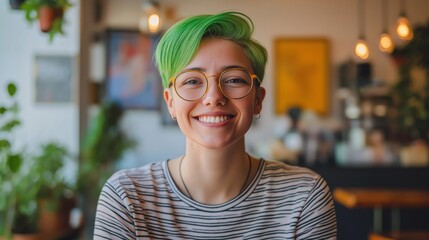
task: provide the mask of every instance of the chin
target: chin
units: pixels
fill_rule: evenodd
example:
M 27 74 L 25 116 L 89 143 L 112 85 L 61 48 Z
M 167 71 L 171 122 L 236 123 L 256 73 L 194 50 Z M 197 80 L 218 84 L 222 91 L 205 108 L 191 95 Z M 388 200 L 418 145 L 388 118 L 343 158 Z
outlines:
M 223 141 L 202 141 L 204 142 L 200 142 L 199 144 L 204 147 L 210 149 L 217 149 L 225 147 L 229 145 L 227 142 Z
M 232 145 L 239 143 L 240 141 L 244 141 L 244 136 L 234 139 L 228 139 L 228 137 L 218 138 L 210 138 L 202 139 L 201 142 L 199 142 L 200 145 L 208 149 L 220 149 L 224 148 L 229 147 Z

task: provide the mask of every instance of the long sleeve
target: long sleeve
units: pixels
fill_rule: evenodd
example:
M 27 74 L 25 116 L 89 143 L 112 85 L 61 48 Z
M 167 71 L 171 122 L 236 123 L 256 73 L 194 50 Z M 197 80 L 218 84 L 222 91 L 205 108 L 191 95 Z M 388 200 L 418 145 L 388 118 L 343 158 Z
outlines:
M 337 239 L 336 234 L 337 234 L 336 217 L 335 210 L 331 194 L 328 185 L 320 176 L 315 182 L 303 207 L 296 229 L 296 239 L 307 239 L 305 240 L 316 239 L 318 240 L 327 239 L 333 240 Z

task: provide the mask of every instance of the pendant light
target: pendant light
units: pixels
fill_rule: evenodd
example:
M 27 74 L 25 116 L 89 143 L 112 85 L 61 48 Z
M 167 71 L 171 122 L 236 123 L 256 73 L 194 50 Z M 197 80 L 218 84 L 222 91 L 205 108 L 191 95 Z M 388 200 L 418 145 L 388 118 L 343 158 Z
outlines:
M 382 18 L 383 30 L 381 36 L 380 34 L 379 43 L 379 47 L 380 51 L 388 53 L 390 53 L 392 52 L 394 48 L 394 44 L 393 39 L 389 33 L 388 32 L 387 28 L 388 22 L 387 15 L 388 9 L 387 0 L 383 0 L 382 5 Z
M 364 24 L 365 26 L 364 17 L 364 0 L 358 0 L 358 19 L 359 37 L 357 42 L 355 46 L 355 52 L 356 56 L 363 60 L 364 60 L 368 59 L 369 55 L 369 50 L 364 34 Z
M 403 0 L 400 0 L 400 15 L 398 21 L 397 19 L 396 31 L 397 35 L 403 40 L 405 40 L 407 41 L 412 39 L 413 37 L 413 31 L 407 18 L 405 12 L 405 8 L 404 4 L 405 4 Z
M 157 34 L 161 29 L 162 25 L 162 21 L 161 17 L 159 4 L 156 2 L 148 1 L 150 2 L 144 2 L 142 6 L 142 10 L 143 12 L 140 18 L 139 25 L 140 32 L 152 34 Z

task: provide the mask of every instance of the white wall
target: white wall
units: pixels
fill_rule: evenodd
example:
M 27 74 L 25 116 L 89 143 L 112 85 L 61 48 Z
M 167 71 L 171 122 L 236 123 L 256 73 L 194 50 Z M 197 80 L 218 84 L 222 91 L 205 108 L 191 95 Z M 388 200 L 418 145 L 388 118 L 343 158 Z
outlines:
M 179 18 L 197 14 L 214 13 L 230 10 L 243 12 L 250 16 L 255 25 L 255 32 L 254 37 L 266 47 L 270 55 L 263 85 L 267 89 L 268 95 L 264 103 L 262 117 L 247 135 L 247 142 L 248 146 L 269 141 L 274 137 L 273 127 L 279 119 L 274 113 L 274 98 L 273 94 L 274 80 L 274 74 L 273 43 L 276 38 L 295 37 L 322 37 L 328 39 L 331 45 L 331 116 L 338 112 L 333 95 L 337 80 L 337 70 L 338 64 L 353 58 L 353 48 L 358 36 L 358 0 L 244 0 L 218 0 L 214 1 L 204 0 L 159 0 L 161 6 L 175 6 L 176 14 Z M 181 154 L 184 148 L 184 140 L 178 129 L 164 128 L 160 123 L 158 113 L 151 111 L 134 111 L 128 113 L 125 118 L 125 129 L 142 142 L 134 156 L 138 158 L 138 162 L 142 163 L 161 160 Z M 370 60 L 373 64 L 373 74 L 375 79 L 391 83 L 396 80 L 396 69 L 388 56 L 378 51 L 378 37 L 382 30 L 382 0 L 365 1 L 365 33 L 371 52 Z M 141 0 L 108 0 L 109 6 L 107 10 L 107 26 L 112 27 L 136 27 L 141 13 Z M 429 20 L 429 12 L 424 6 L 428 5 L 428 0 L 407 0 L 405 5 L 411 24 L 423 23 Z M 393 26 L 399 14 L 399 1 L 388 1 L 388 12 L 389 30 L 393 35 Z
M 18 89 L 18 96 L 21 109 L 20 115 L 22 123 L 17 135 L 17 145 L 27 148 L 30 152 L 34 152 L 39 146 L 39 144 L 54 140 L 64 144 L 73 154 L 77 154 L 78 146 L 78 117 L 77 92 L 75 92 L 75 98 L 72 103 L 62 104 L 45 104 L 35 103 L 35 86 L 34 67 L 35 55 L 39 54 L 48 55 L 65 55 L 77 58 L 79 53 L 79 0 L 72 0 L 73 6 L 66 14 L 67 23 L 65 27 L 66 36 L 57 36 L 52 44 L 49 43 L 48 36 L 40 32 L 38 23 L 31 25 L 26 22 L 23 11 L 11 10 L 7 1 L 2 1 L 0 7 L 0 101 L 4 101 L 6 97 L 4 90 L 7 82 L 12 81 L 16 82 Z M 68 169 L 71 169 L 68 174 L 73 175 L 76 164 L 71 164 Z M 77 88 L 77 77 L 73 83 L 76 91 Z M 75 71 L 77 76 L 77 68 Z

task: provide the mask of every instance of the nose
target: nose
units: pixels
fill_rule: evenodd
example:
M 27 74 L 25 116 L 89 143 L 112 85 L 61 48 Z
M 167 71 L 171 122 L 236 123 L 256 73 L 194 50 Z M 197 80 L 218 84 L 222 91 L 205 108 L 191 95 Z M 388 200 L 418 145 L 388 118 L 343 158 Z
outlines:
M 216 80 L 217 80 L 217 76 L 213 75 L 207 77 L 208 81 L 208 85 L 206 94 L 203 97 L 203 104 L 209 106 L 222 106 L 226 104 L 227 99 L 222 92 Z M 212 81 L 208 80 L 212 77 Z

